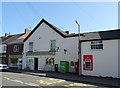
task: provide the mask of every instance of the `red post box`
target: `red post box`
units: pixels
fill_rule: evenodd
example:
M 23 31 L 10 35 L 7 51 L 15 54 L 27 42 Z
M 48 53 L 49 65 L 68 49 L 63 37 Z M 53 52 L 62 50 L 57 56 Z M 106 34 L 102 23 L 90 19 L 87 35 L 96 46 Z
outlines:
M 78 62 L 75 62 L 75 73 L 78 73 L 79 71 L 79 66 Z

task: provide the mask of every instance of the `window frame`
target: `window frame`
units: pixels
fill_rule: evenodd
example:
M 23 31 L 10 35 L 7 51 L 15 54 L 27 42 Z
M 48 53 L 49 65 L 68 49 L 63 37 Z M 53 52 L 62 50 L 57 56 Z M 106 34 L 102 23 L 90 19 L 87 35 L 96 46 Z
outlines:
M 53 58 L 46 58 L 46 65 L 54 65 L 55 63 L 55 59 Z
M 7 51 L 7 46 L 3 46 L 3 51 L 2 49 L 3 52 Z
M 28 49 L 29 47 L 29 52 L 33 52 L 33 46 L 33 42 L 29 42 L 29 46 Z M 32 46 L 30 46 L 31 44 Z M 32 47 L 32 48 L 31 49 L 31 47 Z
M 56 40 L 50 40 L 50 51 L 51 51 L 55 52 L 56 50 Z M 53 43 L 53 41 L 54 41 L 54 42 Z
M 19 45 L 14 45 L 13 48 L 13 52 L 19 52 Z
M 104 46 L 103 45 L 103 41 L 99 40 L 101 41 L 91 41 L 90 44 L 90 49 L 93 50 L 103 50 Z

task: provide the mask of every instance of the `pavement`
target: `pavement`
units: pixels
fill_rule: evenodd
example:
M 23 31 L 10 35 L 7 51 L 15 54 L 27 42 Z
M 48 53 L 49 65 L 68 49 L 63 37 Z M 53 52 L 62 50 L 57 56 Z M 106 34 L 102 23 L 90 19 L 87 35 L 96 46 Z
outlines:
M 50 77 L 62 79 L 66 80 L 75 81 L 79 81 L 85 83 L 91 83 L 103 85 L 108 86 L 120 88 L 120 79 L 114 78 L 105 77 L 101 77 L 87 76 L 79 76 L 78 74 L 74 73 L 66 73 L 54 72 L 50 72 L 36 71 L 31 71 L 17 70 L 8 70 L 11 72 L 22 73 L 32 75 L 44 77 Z

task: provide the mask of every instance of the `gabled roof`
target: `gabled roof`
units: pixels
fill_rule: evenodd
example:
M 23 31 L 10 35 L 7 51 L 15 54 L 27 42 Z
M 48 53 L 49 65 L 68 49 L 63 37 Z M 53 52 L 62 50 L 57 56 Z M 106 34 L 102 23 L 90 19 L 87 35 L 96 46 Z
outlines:
M 44 22 L 45 23 L 55 31 L 63 37 L 64 37 L 64 38 L 68 36 L 69 35 L 55 26 L 46 21 L 47 20 L 42 19 L 33 30 L 34 31 L 30 31 L 32 32 L 24 39 L 24 42 L 33 34 L 40 25 Z

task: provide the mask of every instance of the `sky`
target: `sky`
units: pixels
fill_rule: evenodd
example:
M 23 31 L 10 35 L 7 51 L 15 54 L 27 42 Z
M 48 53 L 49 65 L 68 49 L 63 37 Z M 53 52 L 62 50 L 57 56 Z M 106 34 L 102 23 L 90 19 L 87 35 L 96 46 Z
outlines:
M 64 31 L 69 31 L 72 33 L 76 33 L 78 32 L 77 28 L 77 24 L 75 22 L 76 19 L 80 25 L 80 31 L 81 33 L 99 31 L 110 30 L 117 29 L 118 27 L 118 3 L 116 2 L 2 2 L 2 35 L 6 34 L 4 33 L 9 33 L 14 34 L 23 33 L 25 28 L 29 28 L 30 30 L 34 30 L 33 29 L 41 20 L 43 18 L 52 24 Z

